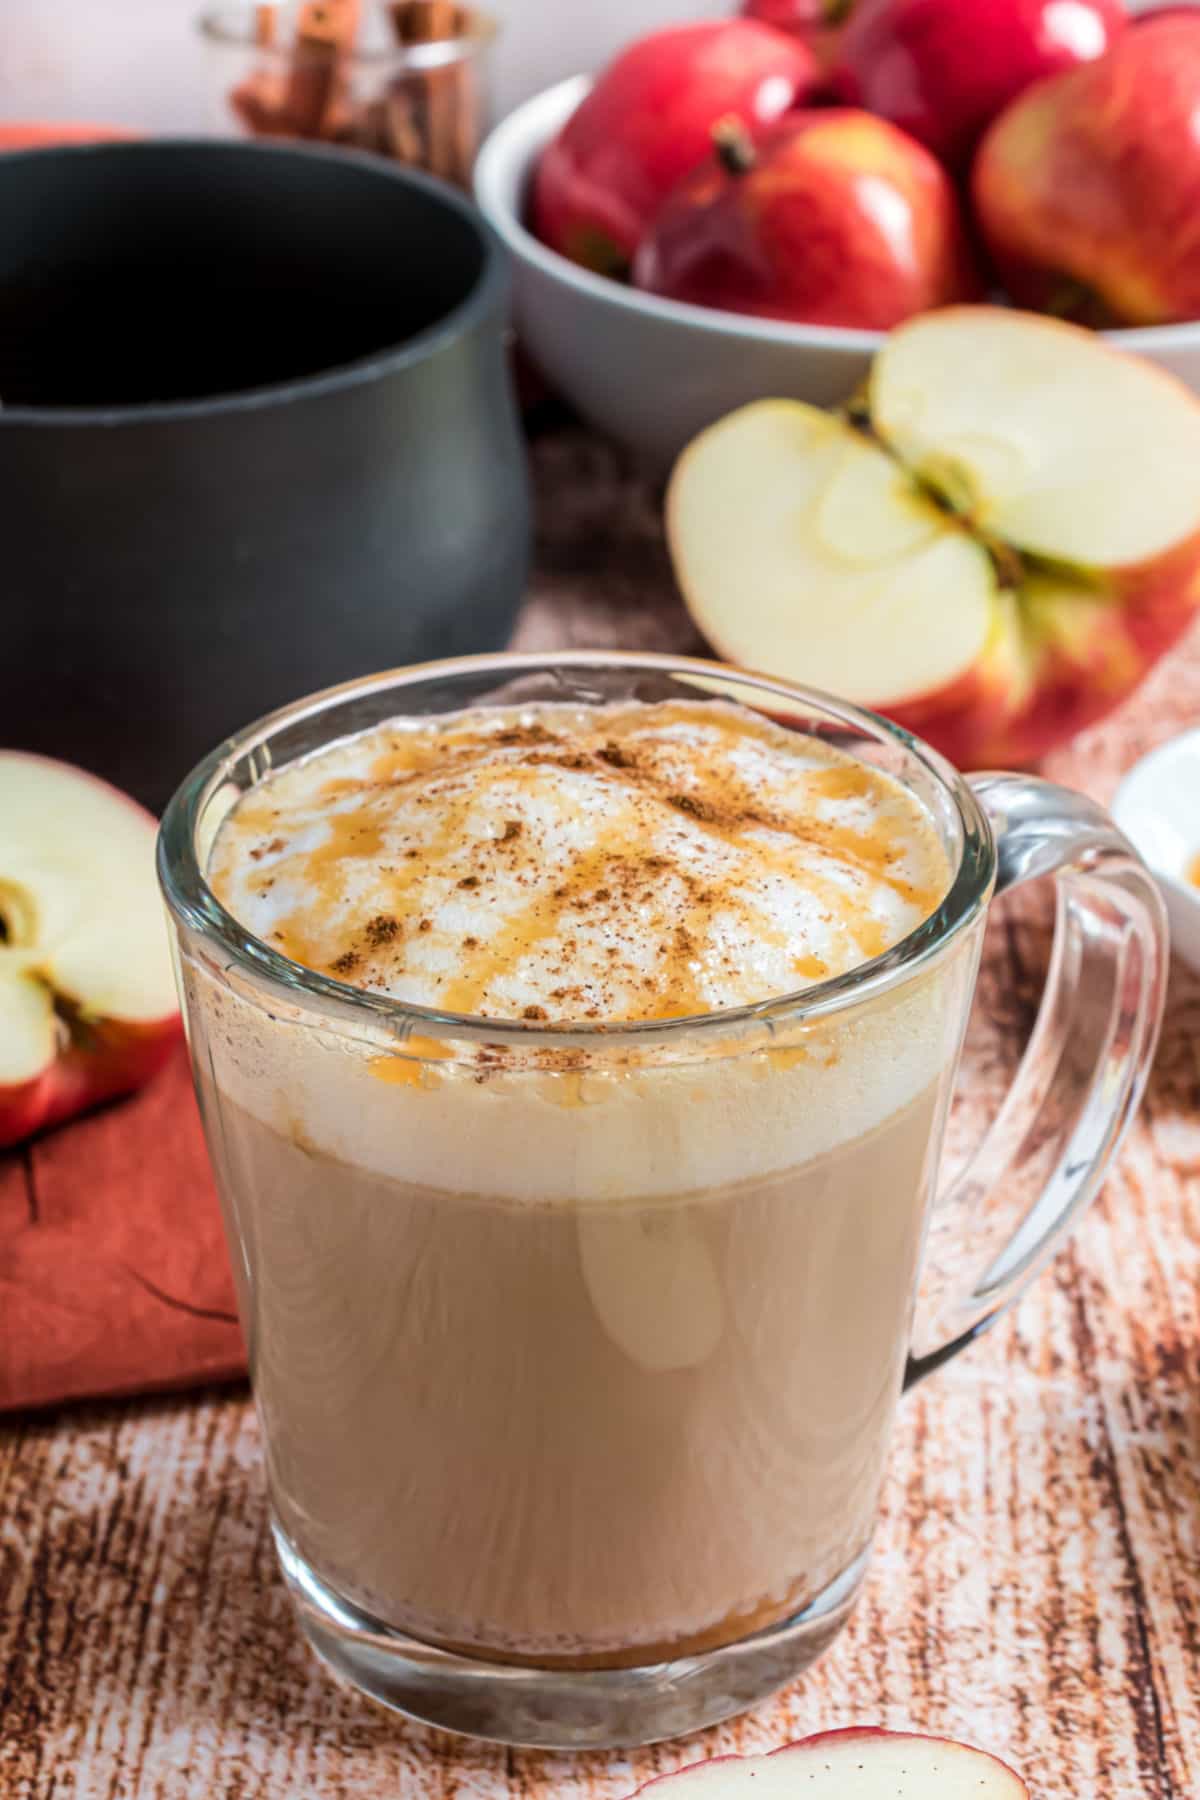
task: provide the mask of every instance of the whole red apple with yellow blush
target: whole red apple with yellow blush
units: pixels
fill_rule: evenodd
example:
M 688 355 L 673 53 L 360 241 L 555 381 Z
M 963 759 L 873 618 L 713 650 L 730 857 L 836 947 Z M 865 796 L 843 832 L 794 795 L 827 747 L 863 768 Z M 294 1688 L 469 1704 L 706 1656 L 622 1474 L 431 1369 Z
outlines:
M 0 1147 L 8 1146 L 103 1101 L 141 1087 L 161 1066 L 182 1033 L 165 921 L 155 874 L 156 821 L 128 796 L 72 766 L 18 751 L 0 751 Z
M 737 118 L 751 135 L 757 135 L 807 94 L 817 81 L 816 59 L 804 43 L 750 19 L 734 19 L 686 25 L 653 33 L 624 50 L 604 72 L 538 161 L 529 212 L 534 232 L 547 246 L 599 273 L 624 274 L 651 219 L 673 186 L 710 152 L 712 126 L 723 117 Z
M 745 406 L 699 435 L 677 464 L 668 490 L 668 535 L 677 576 L 695 622 L 726 659 L 829 691 L 889 714 L 964 767 L 1027 764 L 1105 714 L 1127 696 L 1200 611 L 1200 400 L 1164 372 L 1070 324 L 996 307 L 957 307 L 913 319 L 893 332 L 875 359 L 860 403 L 846 416 L 785 399 Z
M 972 180 L 977 217 L 991 254 L 1010 292 L 1019 302 L 1096 324 L 1149 325 L 1200 318 L 1200 19 L 1199 13 L 1156 16 L 1134 25 L 1103 60 L 1033 89 L 1000 115 L 981 145 Z
M 792 115 L 753 144 L 735 123 L 717 126 L 718 152 L 676 188 L 652 225 L 635 258 L 634 283 L 648 291 L 674 299 L 763 317 L 863 329 L 886 329 L 917 312 L 979 294 L 952 182 L 936 160 L 916 142 L 870 114 L 848 109 L 816 109 Z
M 951 166 L 963 167 L 980 135 L 1002 108 L 1033 82 L 1102 55 L 1124 30 L 1127 22 L 1121 0 L 858 0 L 840 37 L 830 80 L 835 92 L 848 103 L 866 107 L 911 133 Z

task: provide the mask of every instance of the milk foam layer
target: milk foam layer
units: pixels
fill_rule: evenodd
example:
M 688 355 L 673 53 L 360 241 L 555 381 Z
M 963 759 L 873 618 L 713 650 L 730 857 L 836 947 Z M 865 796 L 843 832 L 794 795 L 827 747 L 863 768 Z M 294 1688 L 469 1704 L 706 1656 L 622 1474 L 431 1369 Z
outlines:
M 724 704 L 461 715 L 436 733 L 399 722 L 289 767 L 251 792 L 220 828 L 209 872 L 220 898 L 246 925 L 299 960 L 418 1003 L 554 1017 L 684 1014 L 804 987 L 806 958 L 831 974 L 890 944 L 937 903 L 947 882 L 942 849 L 916 800 L 878 772 Z M 420 1025 L 412 1038 L 363 1009 L 359 1029 L 321 1025 L 311 1009 L 189 962 L 190 1016 L 207 1040 L 195 1048 L 220 1088 L 273 1129 L 345 1163 L 422 1187 L 529 1203 L 604 1203 L 688 1193 L 762 1178 L 821 1156 L 890 1119 L 937 1079 L 954 1053 L 975 946 L 875 1002 L 776 1032 L 686 1034 L 666 1063 L 617 1036 L 601 1035 L 582 1048 L 499 1052 Z M 614 863 L 662 858 L 631 897 L 615 899 Z M 628 754 L 657 777 L 642 788 L 622 761 Z M 463 973 L 473 937 L 488 954 Z
M 363 989 L 458 1013 L 559 1022 L 640 1020 L 694 1015 L 771 998 L 845 971 L 888 949 L 932 911 L 947 888 L 944 851 L 919 803 L 897 783 L 847 756 L 727 703 L 661 703 L 586 708 L 544 706 L 525 712 L 480 710 L 431 721 L 396 721 L 286 768 L 254 791 L 223 824 L 209 870 L 216 893 L 243 925 L 299 963 Z

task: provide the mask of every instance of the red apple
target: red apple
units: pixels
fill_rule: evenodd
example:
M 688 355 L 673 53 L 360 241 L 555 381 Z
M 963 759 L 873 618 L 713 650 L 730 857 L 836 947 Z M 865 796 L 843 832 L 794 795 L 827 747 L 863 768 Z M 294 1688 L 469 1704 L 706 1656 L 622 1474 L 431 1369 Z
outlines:
M 164 915 L 155 876 L 156 821 L 127 796 L 75 767 L 33 755 L 4 751 L 0 760 L 0 1148 L 105 1100 L 143 1085 L 164 1062 L 181 1030 Z
M 960 307 L 914 319 L 894 331 L 874 361 L 861 404 L 848 418 L 784 399 L 750 404 L 705 431 L 686 449 L 671 478 L 667 506 L 669 541 L 677 576 L 695 622 L 726 658 L 884 711 L 965 767 L 1028 763 L 1118 705 L 1195 617 L 1200 605 L 1200 401 L 1165 372 L 1072 325 L 996 307 Z
M 820 28 L 837 23 L 849 12 L 850 0 L 743 0 L 741 15 L 778 29 L 806 37 Z
M 988 130 L 972 175 L 978 221 L 999 271 L 1015 299 L 1092 324 L 1152 324 L 1200 318 L 1200 236 L 1195 228 L 1200 194 L 1200 13 L 1158 17 L 1137 25 L 1100 61 L 1040 85 L 1014 102 Z
M 966 164 L 982 131 L 1008 102 L 1033 82 L 1104 54 L 1128 22 L 1120 0 L 859 0 L 839 41 L 830 81 L 835 92 L 849 103 L 865 107 L 910 132 L 954 168 Z
M 811 51 L 801 42 L 746 18 L 685 25 L 646 36 L 617 56 L 540 158 L 534 181 L 531 211 L 532 228 L 547 245 L 575 261 L 605 274 L 624 274 L 650 220 L 676 182 L 711 152 L 710 132 L 718 119 L 735 116 L 756 136 L 807 93 L 816 81 L 817 67 Z
M 672 1790 L 683 1800 L 791 1800 L 931 1800 L 1030 1800 L 1028 1788 L 1016 1773 L 989 1753 L 946 1739 L 865 1728 L 852 1728 L 815 1735 L 763 1756 L 729 1756 L 694 1764 L 650 1782 L 638 1791 L 660 1800 L 677 1800 Z
M 740 10 L 744 16 L 797 36 L 811 47 L 823 66 L 832 60 L 839 30 L 849 15 L 854 0 L 744 0 Z
M 928 151 L 892 126 L 866 113 L 849 109 L 817 109 L 788 116 L 754 145 L 738 126 L 718 125 L 719 152 L 680 184 L 657 216 L 634 259 L 634 283 L 658 295 L 758 316 L 864 329 L 886 329 L 917 312 L 980 294 L 950 178 Z

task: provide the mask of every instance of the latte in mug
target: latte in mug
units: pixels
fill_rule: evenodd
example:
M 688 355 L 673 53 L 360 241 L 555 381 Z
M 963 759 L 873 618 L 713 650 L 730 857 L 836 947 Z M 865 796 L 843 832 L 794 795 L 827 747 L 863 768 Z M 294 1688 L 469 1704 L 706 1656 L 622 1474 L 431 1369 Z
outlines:
M 803 1608 L 867 1548 L 903 1362 L 946 1069 L 958 1045 L 937 974 L 746 1052 L 736 1031 L 666 1065 L 627 1031 L 616 1059 L 592 1027 L 680 1019 L 756 1005 L 852 970 L 897 943 L 940 904 L 950 873 L 937 828 L 915 795 L 875 767 L 721 699 L 480 709 L 371 727 L 269 775 L 242 797 L 219 829 L 207 869 L 215 893 L 245 928 L 299 964 L 363 991 L 449 1014 L 529 1023 L 529 1051 L 426 1029 L 393 1048 L 295 1028 L 228 992 L 205 995 L 206 1041 L 195 1061 L 230 1223 L 277 1520 L 293 1550 L 320 1579 L 383 1624 L 486 1660 L 599 1669 L 664 1661 L 731 1642 Z

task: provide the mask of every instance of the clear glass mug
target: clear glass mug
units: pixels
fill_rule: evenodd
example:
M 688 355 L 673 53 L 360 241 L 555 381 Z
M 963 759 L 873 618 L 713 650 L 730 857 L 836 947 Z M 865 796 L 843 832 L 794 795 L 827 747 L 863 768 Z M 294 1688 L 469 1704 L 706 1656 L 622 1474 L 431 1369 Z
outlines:
M 1020 774 L 961 775 L 892 724 L 818 694 L 692 659 L 578 652 L 462 659 L 359 680 L 284 709 L 225 743 L 186 780 L 166 812 L 159 846 L 196 1081 L 234 1260 L 282 1567 L 310 1644 L 334 1671 L 378 1700 L 440 1727 L 514 1743 L 570 1748 L 627 1745 L 683 1734 L 747 1708 L 804 1670 L 847 1620 L 866 1569 L 892 1414 L 902 1390 L 964 1347 L 1023 1289 L 1096 1190 L 1142 1093 L 1161 1016 L 1167 953 L 1161 900 L 1143 864 L 1101 809 L 1079 795 Z M 713 697 L 715 692 L 803 728 L 895 775 L 924 800 L 945 842 L 954 876 L 939 910 L 890 952 L 834 980 L 748 1008 L 604 1029 L 442 1014 L 359 991 L 293 964 L 226 915 L 203 879 L 208 847 L 231 804 L 272 769 L 388 718 L 542 701 Z M 1042 1010 L 1016 1081 L 976 1155 L 948 1192 L 933 1195 L 940 1142 L 991 896 L 1044 874 L 1057 877 L 1057 929 Z M 923 1318 L 912 1320 L 923 1253 Z

